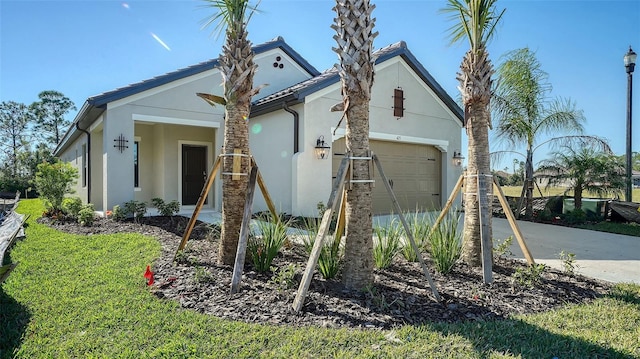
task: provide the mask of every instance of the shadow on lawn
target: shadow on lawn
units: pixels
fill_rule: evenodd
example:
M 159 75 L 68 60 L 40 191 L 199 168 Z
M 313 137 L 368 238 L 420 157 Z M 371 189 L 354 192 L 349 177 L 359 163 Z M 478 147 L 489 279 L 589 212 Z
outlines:
M 482 358 L 486 358 L 493 352 L 508 354 L 527 359 L 550 358 L 610 358 L 633 359 L 638 357 L 623 353 L 615 349 L 574 337 L 550 332 L 543 328 L 515 319 L 505 319 L 507 320 L 492 321 L 480 323 L 476 322 L 471 322 L 464 325 L 449 326 L 438 329 L 445 335 L 455 335 L 463 337 L 470 341 Z
M 0 287 L 0 358 L 12 358 L 15 351 L 21 344 L 21 339 L 26 329 L 28 323 L 31 317 L 26 307 L 20 304 L 12 297 L 7 294 Z

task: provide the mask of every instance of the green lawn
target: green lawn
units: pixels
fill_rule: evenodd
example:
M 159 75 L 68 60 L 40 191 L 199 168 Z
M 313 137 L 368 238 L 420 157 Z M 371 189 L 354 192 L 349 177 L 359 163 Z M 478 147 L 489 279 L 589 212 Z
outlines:
M 31 214 L 26 239 L 17 243 L 11 254 L 12 261 L 21 263 L 0 289 L 0 358 L 312 358 L 513 358 L 640 358 L 640 286 L 620 285 L 615 292 L 588 305 L 571 306 L 557 311 L 535 315 L 521 316 L 499 321 L 400 327 L 394 331 L 339 330 L 315 328 L 299 328 L 239 323 L 181 309 L 176 303 L 155 298 L 146 286 L 143 271 L 160 253 L 160 245 L 152 238 L 136 234 L 83 236 L 67 235 L 34 222 L 43 209 L 38 200 L 22 200 L 17 211 Z

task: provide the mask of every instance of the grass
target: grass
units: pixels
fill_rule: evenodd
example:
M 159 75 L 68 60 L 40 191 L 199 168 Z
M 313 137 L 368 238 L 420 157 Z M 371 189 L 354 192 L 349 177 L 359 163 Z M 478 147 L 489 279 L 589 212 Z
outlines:
M 143 276 L 146 266 L 159 256 L 161 248 L 155 239 L 137 234 L 80 236 L 65 234 L 36 223 L 35 219 L 43 210 L 39 200 L 22 200 L 17 211 L 31 214 L 26 239 L 17 243 L 11 253 L 11 261 L 21 263 L 0 289 L 0 358 L 308 358 L 312 357 L 345 358 L 640 358 L 640 285 L 621 285 L 610 295 L 587 305 L 574 305 L 552 312 L 511 318 L 506 320 L 457 324 L 428 324 L 420 326 L 405 326 L 392 331 L 376 331 L 290 327 L 240 323 L 181 309 L 175 302 L 159 299 L 151 294 Z

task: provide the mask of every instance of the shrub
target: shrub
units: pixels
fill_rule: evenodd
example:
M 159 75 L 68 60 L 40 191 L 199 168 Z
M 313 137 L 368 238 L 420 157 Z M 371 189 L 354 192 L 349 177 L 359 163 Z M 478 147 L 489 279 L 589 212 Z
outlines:
M 455 211 L 446 215 L 429 239 L 431 246 L 431 256 L 437 271 L 443 274 L 449 273 L 461 256 L 462 249 L 461 234 L 458 230 L 459 215 Z
M 394 257 L 401 251 L 401 245 L 400 240 L 403 231 L 397 220 L 394 218 L 384 226 L 383 226 L 378 223 L 373 228 L 374 235 L 373 252 L 374 261 L 376 268 L 383 269 L 390 266 Z
M 267 272 L 270 268 L 273 260 L 282 247 L 287 236 L 287 224 L 269 215 L 261 218 L 257 222 L 257 228 L 260 233 L 258 236 L 253 232 L 249 239 L 247 248 L 257 272 Z
M 92 226 L 94 222 L 95 217 L 94 208 L 93 204 L 89 204 L 82 206 L 81 210 L 78 213 L 78 223 L 79 223 L 83 226 Z
M 133 215 L 135 222 L 139 222 L 140 219 L 144 217 L 147 211 L 147 206 L 145 202 L 132 200 L 125 203 L 124 205 L 124 209 L 126 216 Z
M 538 263 L 533 265 L 527 266 L 526 269 L 517 268 L 512 277 L 513 283 L 522 286 L 530 287 L 531 288 L 540 285 L 542 282 L 542 274 L 547 267 L 543 264 Z
M 568 224 L 583 224 L 586 220 L 586 213 L 581 209 L 575 209 L 565 214 L 565 219 Z
M 126 217 L 127 215 L 124 209 L 118 205 L 114 205 L 113 210 L 111 216 L 112 219 L 116 221 L 123 221 Z
M 62 204 L 62 209 L 64 213 L 68 216 L 72 218 L 77 219 L 80 211 L 83 207 L 82 200 L 78 197 L 68 197 L 63 199 Z
M 340 238 L 335 238 L 335 235 L 330 235 L 331 239 L 325 238 L 318 260 L 318 270 L 324 279 L 329 279 L 334 278 L 339 272 L 341 260 L 343 255 L 343 251 Z M 320 221 L 320 219 L 312 218 L 306 218 L 304 221 L 304 230 L 301 234 L 303 241 L 303 245 L 307 254 L 310 254 L 313 248 L 318 232 Z
M 44 201 L 47 211 L 51 214 L 56 214 L 62 212 L 62 202 L 65 195 L 73 193 L 72 187 L 76 182 L 78 174 L 77 170 L 70 163 L 58 162 L 52 164 L 44 162 L 38 165 L 35 182 L 36 187 L 41 197 Z
M 177 200 L 173 200 L 167 203 L 166 203 L 160 198 L 152 198 L 152 203 L 158 210 L 161 216 L 175 216 L 180 210 L 180 204 Z

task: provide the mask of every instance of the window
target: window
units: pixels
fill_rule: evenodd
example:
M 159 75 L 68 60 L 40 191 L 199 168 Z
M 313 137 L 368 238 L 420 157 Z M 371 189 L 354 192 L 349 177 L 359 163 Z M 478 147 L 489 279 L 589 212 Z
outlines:
M 139 180 L 139 141 L 134 141 L 133 154 L 134 152 L 134 185 L 135 189 L 140 187 Z
M 81 169 L 82 177 L 82 187 L 86 187 L 87 185 L 88 170 L 87 165 L 88 161 L 87 156 L 88 156 L 87 149 L 87 145 L 83 143 L 82 148 L 82 165 Z

